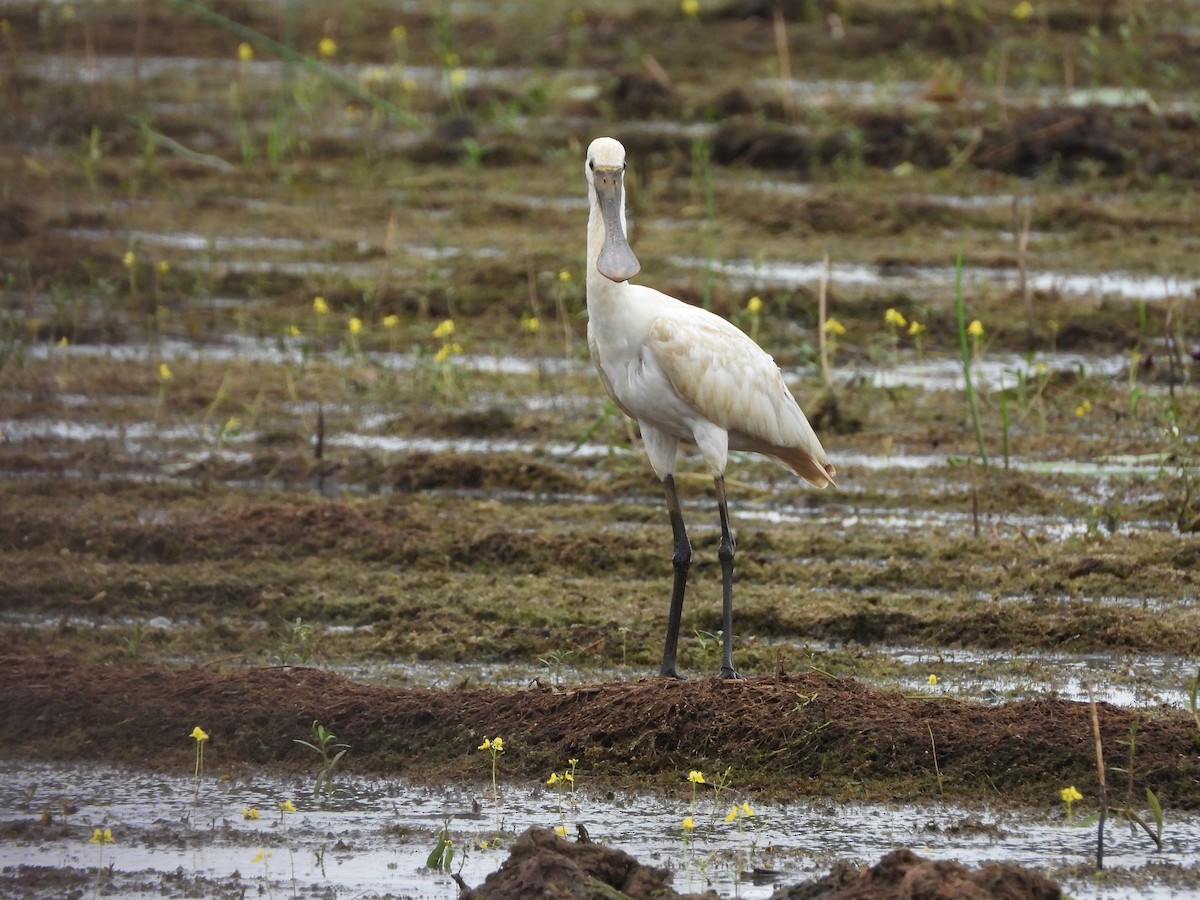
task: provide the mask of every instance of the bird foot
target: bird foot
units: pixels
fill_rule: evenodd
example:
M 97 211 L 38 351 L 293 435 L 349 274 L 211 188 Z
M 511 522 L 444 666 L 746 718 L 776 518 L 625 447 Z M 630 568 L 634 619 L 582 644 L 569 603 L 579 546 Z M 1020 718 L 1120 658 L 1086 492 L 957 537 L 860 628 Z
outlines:
M 743 677 L 731 667 L 727 666 L 723 666 L 717 678 L 723 680 L 742 680 Z
M 665 667 L 660 670 L 659 676 L 679 681 L 685 681 L 688 679 L 684 676 L 680 675 L 674 667 Z

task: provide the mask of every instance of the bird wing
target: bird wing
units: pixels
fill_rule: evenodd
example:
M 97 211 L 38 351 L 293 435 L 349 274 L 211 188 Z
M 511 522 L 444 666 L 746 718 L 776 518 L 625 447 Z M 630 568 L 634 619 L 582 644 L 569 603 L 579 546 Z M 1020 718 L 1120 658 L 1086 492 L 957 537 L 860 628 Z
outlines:
M 733 324 L 696 307 L 688 307 L 683 312 L 660 315 L 650 326 L 647 345 L 680 397 L 707 420 L 729 432 L 731 448 L 755 451 L 776 459 L 817 487 L 833 483 L 834 470 L 802 410 L 786 385 L 775 360 Z

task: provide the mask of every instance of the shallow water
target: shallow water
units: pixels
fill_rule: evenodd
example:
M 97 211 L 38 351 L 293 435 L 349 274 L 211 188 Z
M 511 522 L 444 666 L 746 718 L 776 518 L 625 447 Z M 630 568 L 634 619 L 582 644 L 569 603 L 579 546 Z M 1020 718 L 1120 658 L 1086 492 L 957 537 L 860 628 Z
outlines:
M 1200 287 L 1200 280 L 1169 275 L 1145 275 L 1116 271 L 1092 274 L 1044 271 L 1031 271 L 1026 274 L 1027 286 L 1034 291 L 1054 291 L 1074 296 L 1091 297 L 1115 296 L 1123 299 L 1159 301 L 1193 295 Z M 816 286 L 823 276 L 824 266 L 821 262 L 800 263 L 739 260 L 710 263 L 702 259 L 673 256 L 670 261 L 680 268 L 691 270 L 710 268 L 735 287 L 750 290 L 785 287 Z M 829 276 L 831 283 L 889 290 L 916 291 L 934 285 L 947 290 L 951 296 L 956 275 L 954 267 L 895 266 L 887 267 L 847 263 L 831 265 Z M 1015 268 L 964 267 L 961 273 L 965 292 L 985 287 L 1008 291 L 1015 289 L 1020 283 L 1020 271 Z
M 477 885 L 503 862 L 514 837 L 528 827 L 585 826 L 593 839 L 630 852 L 643 862 L 672 869 L 676 889 L 714 889 L 724 896 L 768 897 L 777 886 L 820 876 L 839 857 L 872 862 L 898 846 L 908 846 L 924 856 L 973 864 L 999 859 L 1044 871 L 1087 861 L 1094 848 L 1094 830 L 1069 828 L 1056 805 L 1044 811 L 1007 812 L 952 804 L 891 805 L 815 803 L 759 804 L 731 787 L 721 798 L 704 789 L 692 805 L 684 779 L 674 796 L 612 795 L 582 766 L 577 773 L 575 805 L 546 786 L 505 785 L 501 768 L 499 804 L 484 798 L 491 785 L 427 787 L 383 779 L 339 778 L 337 794 L 323 804 L 309 793 L 311 782 L 256 772 L 223 777 L 164 776 L 105 766 L 9 762 L 0 789 L 0 823 L 31 823 L 0 844 L 0 866 L 33 865 L 91 871 L 112 865 L 112 883 L 127 897 L 161 896 L 161 883 L 200 876 L 288 894 L 333 890 L 338 896 L 393 892 L 416 898 L 456 898 L 458 889 L 449 877 L 423 867 L 445 823 L 458 849 L 454 865 L 468 884 Z M 1163 851 L 1155 854 L 1147 837 L 1113 826 L 1106 841 L 1107 866 L 1142 870 L 1152 881 L 1137 897 L 1174 897 L 1169 888 L 1154 885 L 1154 864 L 1192 865 L 1200 832 L 1200 818 L 1168 811 Z M 1071 884 L 1078 897 L 1121 897 L 1126 891 Z M 47 840 L 34 823 L 46 813 L 64 829 Z M 755 815 L 725 822 L 731 804 L 748 801 Z M 215 740 L 207 749 L 208 773 L 220 771 L 220 746 Z M 94 828 L 112 828 L 112 844 L 88 843 Z M 686 844 L 681 823 L 690 814 L 697 826 Z M 500 847 L 484 850 L 479 844 L 496 836 L 499 822 Z M 277 805 L 291 799 L 298 811 L 284 814 Z M 258 809 L 260 819 L 244 819 L 243 809 Z

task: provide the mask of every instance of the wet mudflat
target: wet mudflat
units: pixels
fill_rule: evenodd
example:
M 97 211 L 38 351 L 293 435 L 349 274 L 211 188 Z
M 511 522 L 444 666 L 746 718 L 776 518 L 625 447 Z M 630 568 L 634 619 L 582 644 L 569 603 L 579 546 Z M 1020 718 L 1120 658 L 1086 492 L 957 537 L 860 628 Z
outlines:
M 1080 12 L 1073 3 L 807 7 L 581 8 L 221 6 L 247 33 L 193 5 L 20 3 L 3 13 L 0 202 L 0 632 L 10 803 L 2 858 L 14 893 L 147 893 L 453 896 L 453 879 L 420 870 L 447 819 L 470 885 L 498 869 L 524 828 L 579 825 L 673 874 L 675 890 L 767 896 L 782 882 L 754 885 L 756 867 L 798 883 L 845 857 L 870 865 L 901 844 L 933 859 L 1011 860 L 1097 897 L 1195 889 L 1194 816 L 1200 797 L 1193 690 L 1200 658 L 1197 331 L 1196 9 L 1180 2 Z M 735 654 L 745 683 L 718 685 L 719 572 L 712 482 L 691 462 L 679 477 L 696 556 L 680 661 L 691 682 L 655 681 L 670 580 L 670 529 L 635 429 L 607 404 L 588 363 L 584 331 L 582 147 L 606 132 L 630 149 L 629 200 L 642 280 L 728 316 L 773 352 L 839 470 L 839 489 L 815 493 L 763 461 L 734 455 L 729 496 L 739 543 Z M 1104 881 L 1090 881 L 1096 826 L 1069 827 L 1060 791 L 1076 786 L 1075 819 L 1097 812 L 1100 797 L 1089 697 L 1095 697 L 1116 826 Z M 351 747 L 338 772 L 347 795 L 312 796 L 314 719 Z M 584 801 L 567 821 L 546 778 L 574 760 Z M 211 734 L 202 792 L 188 796 L 196 724 Z M 498 812 L 481 742 L 504 737 Z M 1165 810 L 1162 851 L 1120 809 L 1156 827 L 1147 788 Z M 956 316 L 955 258 L 962 254 L 963 321 Z M 693 813 L 688 772 L 708 775 Z

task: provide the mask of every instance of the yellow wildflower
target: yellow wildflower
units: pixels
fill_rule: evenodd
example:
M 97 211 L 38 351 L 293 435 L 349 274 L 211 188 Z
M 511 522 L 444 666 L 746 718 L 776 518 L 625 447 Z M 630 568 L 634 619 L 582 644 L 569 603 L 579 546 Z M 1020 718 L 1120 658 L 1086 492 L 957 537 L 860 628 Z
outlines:
M 739 809 L 736 803 L 731 809 L 724 819 L 725 822 L 731 822 L 735 820 L 738 814 Z
M 752 296 L 747 303 L 747 311 L 752 315 L 757 315 L 761 312 L 763 305 L 762 299 L 757 296 Z
M 1083 799 L 1083 795 L 1079 792 L 1077 790 L 1074 785 L 1068 787 L 1060 790 L 1060 797 L 1064 802 L 1071 803 Z
M 552 773 L 546 783 L 549 785 L 554 785 L 558 783 L 560 779 L 557 773 Z
M 554 827 L 554 831 L 557 835 L 565 837 L 566 833 L 566 828 L 562 825 Z
M 396 25 L 391 30 L 390 34 L 392 39 L 397 42 L 405 41 L 407 34 L 405 26 L 401 25 Z
M 1091 411 L 1092 405 L 1090 401 L 1084 400 L 1075 410 L 1075 415 L 1081 418 Z
M 452 68 L 450 75 L 450 82 L 453 87 L 460 88 L 466 84 L 467 78 L 465 70 L 461 67 Z
M 434 355 L 435 362 L 443 362 L 453 355 L 457 355 L 462 352 L 462 348 L 460 344 L 456 342 L 450 342 L 442 345 Z
M 701 784 L 706 783 L 703 773 L 698 770 L 691 770 L 687 777 L 688 781 L 694 784 Z
M 158 371 L 159 380 L 162 382 L 166 382 L 173 379 L 173 374 L 167 363 L 164 362 L 160 364 Z
M 164 275 L 170 272 L 170 265 L 168 261 L 164 260 L 159 260 L 156 264 L 155 268 L 160 275 Z
M 824 322 L 824 330 L 829 334 L 836 336 L 841 336 L 846 334 L 846 328 L 840 321 L 835 318 L 831 317 Z
M 445 319 L 438 324 L 434 329 L 432 333 L 433 338 L 444 339 L 455 333 L 455 326 L 453 320 L 449 319 Z
M 698 16 L 699 10 L 699 4 L 698 0 L 681 0 L 680 9 L 688 17 L 694 17 Z
M 522 329 L 530 333 L 536 333 L 540 328 L 540 322 L 538 317 L 527 314 L 522 316 L 521 323 Z
M 383 327 L 387 329 L 394 329 L 398 327 L 399 323 L 399 317 L 394 314 L 389 314 L 383 318 L 382 323 Z
M 243 819 L 252 820 L 256 820 L 260 819 L 260 814 L 257 808 L 251 807 L 241 809 Z
M 123 255 L 122 262 L 123 266 L 128 269 L 133 269 L 136 264 L 137 259 L 136 254 L 132 251 L 128 251 Z
M 297 809 L 290 798 L 278 804 L 279 809 L 284 813 L 291 812 L 297 812 Z
M 981 337 L 984 333 L 984 328 L 980 320 L 976 319 L 971 322 L 967 327 L 967 333 L 974 337 Z
M 328 37 L 323 37 L 318 44 L 318 52 L 321 57 L 326 58 L 331 58 L 337 54 L 338 49 L 335 39 Z
M 294 324 L 289 325 L 287 330 L 288 336 L 295 338 L 300 337 L 302 332 L 299 327 Z
M 89 843 L 110 843 L 114 840 L 111 828 L 94 828 Z
M 320 296 L 316 296 L 313 301 L 313 306 L 314 312 L 318 315 L 324 315 L 329 313 L 329 308 L 324 298 Z
M 689 815 L 684 818 L 682 822 L 682 828 L 686 831 L 690 831 L 694 829 L 695 825 L 692 816 Z
M 740 809 L 742 815 L 746 817 L 753 817 L 755 814 L 752 809 L 747 802 L 742 802 Z
M 251 860 L 252 864 L 256 864 L 260 862 L 264 862 L 268 856 L 263 849 L 260 848 L 256 855 Z
M 566 283 L 571 281 L 572 279 L 571 273 L 567 270 L 564 269 L 559 271 L 559 281 L 562 283 Z
M 58 345 L 61 347 L 65 347 L 69 345 L 69 339 L 65 335 L 59 338 Z
M 207 741 L 209 738 L 209 734 L 203 730 L 200 726 L 197 725 L 190 734 L 189 736 L 200 742 Z
M 363 328 L 362 320 L 359 317 L 355 316 L 350 318 L 348 325 L 348 329 L 352 335 L 357 335 L 362 332 Z
M 563 779 L 569 784 L 574 784 L 574 775 L 570 772 L 564 772 Z
M 502 737 L 497 736 L 496 738 L 490 739 L 486 739 L 481 743 L 477 749 L 484 750 L 489 750 L 498 753 L 504 750 Z
M 252 45 L 247 42 L 242 42 L 238 44 L 237 53 L 238 59 L 243 62 L 248 62 L 254 59 L 255 54 Z
M 906 326 L 907 322 L 905 318 L 900 312 L 893 308 L 889 308 L 885 314 L 885 321 L 888 325 L 893 327 L 902 328 Z
M 1018 21 L 1024 21 L 1032 17 L 1034 13 L 1034 6 L 1027 0 L 1023 0 L 1012 9 L 1012 17 Z
M 937 675 L 931 673 L 927 679 L 927 684 L 931 686 L 935 685 L 940 681 Z
M 926 331 L 926 326 L 916 320 L 910 320 L 907 333 L 912 336 L 920 335 Z

